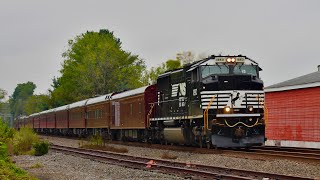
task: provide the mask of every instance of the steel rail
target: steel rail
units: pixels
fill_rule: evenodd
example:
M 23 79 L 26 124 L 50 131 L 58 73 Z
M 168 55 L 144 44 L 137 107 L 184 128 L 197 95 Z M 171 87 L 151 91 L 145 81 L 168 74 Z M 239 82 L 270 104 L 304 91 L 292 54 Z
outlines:
M 191 176 L 205 178 L 228 179 L 258 179 L 267 178 L 271 179 L 298 180 L 306 180 L 311 178 L 284 175 L 253 171 L 213 166 L 197 164 L 184 163 L 178 162 L 159 159 L 152 159 L 157 164 L 151 164 L 151 170 L 155 170 L 163 172 L 169 172 L 181 175 L 185 177 Z M 107 163 L 115 164 L 133 168 L 146 168 L 147 162 L 151 161 L 151 158 L 140 157 L 136 156 L 132 156 L 118 153 L 114 153 L 97 150 L 78 148 L 68 147 L 64 146 L 52 145 L 51 149 L 79 155 L 85 156 L 96 159 L 101 160 L 107 161 Z

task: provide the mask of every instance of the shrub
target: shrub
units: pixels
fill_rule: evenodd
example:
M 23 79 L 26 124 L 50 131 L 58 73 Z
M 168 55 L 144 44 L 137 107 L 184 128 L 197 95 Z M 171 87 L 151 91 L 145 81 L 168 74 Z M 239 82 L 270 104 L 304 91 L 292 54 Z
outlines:
M 8 154 L 8 150 L 6 144 L 5 144 L 2 142 L 0 142 L 0 160 L 7 160 Z
M 48 153 L 49 145 L 49 143 L 44 141 L 36 143 L 35 144 L 34 142 L 33 147 L 35 151 L 35 155 L 37 156 L 41 156 Z
M 1 118 L 0 119 L 0 142 L 7 142 L 13 138 L 14 136 L 14 129 L 8 127 L 7 123 L 3 122 Z
M 21 131 L 16 132 L 13 139 L 14 149 L 14 153 L 18 155 L 19 154 L 29 154 L 32 148 L 32 144 L 39 142 L 39 139 L 37 135 L 31 128 L 27 127 L 24 127 L 19 130 Z
M 7 153 L 8 150 L 6 144 L 1 142 L 0 143 L 0 179 L 17 180 L 24 179 L 26 180 L 33 179 L 31 180 L 36 179 L 30 176 L 24 171 L 21 169 L 16 167 L 10 160 Z

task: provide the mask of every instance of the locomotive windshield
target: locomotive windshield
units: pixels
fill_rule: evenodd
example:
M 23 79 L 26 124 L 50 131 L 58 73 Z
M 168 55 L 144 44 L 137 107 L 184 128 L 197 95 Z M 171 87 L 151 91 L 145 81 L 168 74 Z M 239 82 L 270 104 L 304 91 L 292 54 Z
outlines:
M 233 73 L 236 74 L 246 74 L 255 76 L 259 77 L 258 76 L 257 66 L 253 65 L 242 65 L 241 64 L 234 66 L 234 68 Z
M 204 78 L 210 75 L 215 74 L 229 74 L 229 67 L 224 65 L 213 65 L 209 66 L 203 66 L 202 69 L 202 78 Z
M 232 67 L 233 71 L 234 72 L 230 72 L 229 67 L 230 66 L 224 65 L 218 65 L 202 66 L 202 78 L 204 78 L 208 76 L 218 74 L 216 75 L 223 74 L 246 74 L 256 76 L 258 77 L 258 73 L 257 66 L 255 65 L 248 65 L 238 64 Z

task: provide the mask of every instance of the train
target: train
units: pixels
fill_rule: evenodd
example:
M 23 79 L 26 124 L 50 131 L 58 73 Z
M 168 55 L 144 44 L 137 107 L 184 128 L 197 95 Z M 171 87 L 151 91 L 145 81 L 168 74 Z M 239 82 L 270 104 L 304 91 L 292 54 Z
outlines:
M 87 136 L 100 134 L 104 139 L 113 140 L 134 141 L 167 144 L 175 144 L 206 147 L 226 147 L 239 148 L 263 145 L 266 140 L 265 135 L 264 102 L 263 82 L 258 74 L 262 70 L 257 62 L 243 55 L 230 56 L 212 55 L 207 58 L 185 65 L 181 68 L 168 71 L 158 76 L 155 84 L 121 92 L 116 92 L 97 97 L 87 99 L 77 102 L 15 119 L 14 126 L 18 129 L 24 126 L 29 126 L 39 133 L 56 134 L 71 136 Z

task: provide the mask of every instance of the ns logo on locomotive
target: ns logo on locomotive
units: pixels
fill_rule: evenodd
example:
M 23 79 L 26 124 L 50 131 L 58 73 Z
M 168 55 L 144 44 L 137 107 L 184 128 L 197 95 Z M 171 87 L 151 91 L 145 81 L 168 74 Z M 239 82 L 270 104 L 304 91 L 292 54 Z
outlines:
M 160 75 L 157 80 L 157 95 L 158 101 L 152 105 L 155 106 L 155 115 L 150 120 L 150 136 L 154 139 L 164 140 L 167 142 L 202 146 L 229 147 L 249 147 L 255 145 L 261 145 L 265 142 L 264 103 L 263 81 L 259 78 L 259 73 L 262 69 L 259 67 L 258 63 L 245 56 L 213 56 L 190 64 L 180 69 L 170 71 Z

